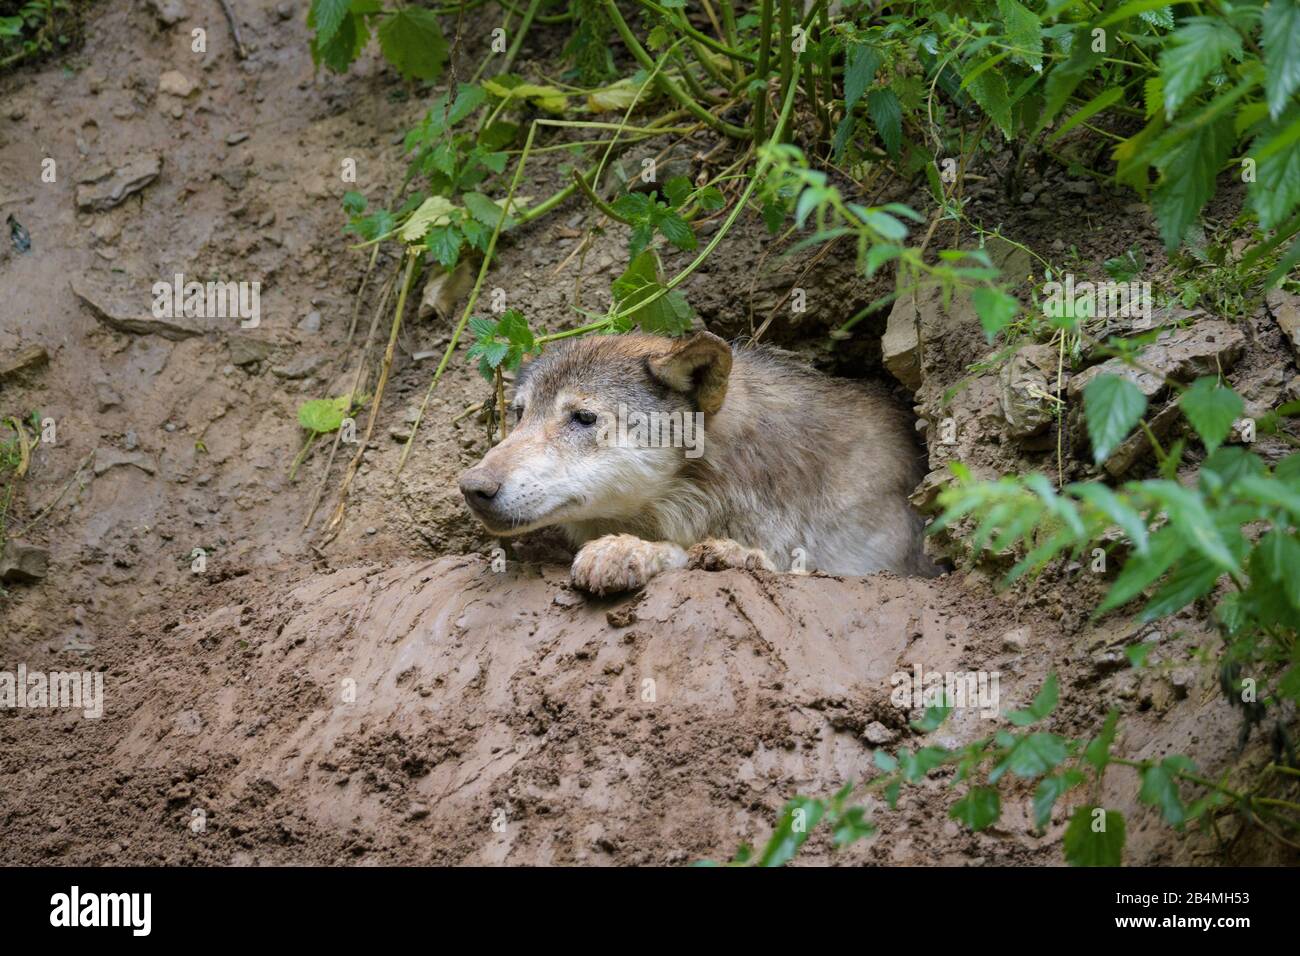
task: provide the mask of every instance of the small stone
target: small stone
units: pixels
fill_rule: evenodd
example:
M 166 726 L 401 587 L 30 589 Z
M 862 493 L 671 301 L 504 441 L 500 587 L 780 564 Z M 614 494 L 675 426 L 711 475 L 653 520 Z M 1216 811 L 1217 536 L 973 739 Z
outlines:
M 321 324 L 321 315 L 319 311 L 313 310 L 306 315 L 298 324 L 297 328 L 302 331 L 312 333 L 320 332 Z
M 897 737 L 897 733 L 878 721 L 872 721 L 864 728 L 863 737 L 870 743 L 877 745 L 886 745 L 892 743 Z
M 159 92 L 183 99 L 191 95 L 197 87 L 196 83 L 181 72 L 173 70 L 162 74 L 159 79 Z
M 304 355 L 286 364 L 273 366 L 271 370 L 273 374 L 280 378 L 291 380 L 306 379 L 325 363 L 325 355 Z
M 121 397 L 107 382 L 97 382 L 95 385 L 95 391 L 100 413 L 106 411 L 121 404 Z
M 365 533 L 367 536 L 371 536 L 377 533 L 377 528 L 373 526 L 365 528 Z
M 102 212 L 119 204 L 131 195 L 142 190 L 157 178 L 162 168 L 162 160 L 158 154 L 150 154 L 123 162 L 113 167 L 99 166 L 78 177 L 76 200 L 78 209 L 83 212 Z
M 95 475 L 101 475 L 115 467 L 122 466 L 134 467 L 150 475 L 156 474 L 157 467 L 153 460 L 143 453 L 139 452 L 123 451 L 109 447 L 101 447 L 96 450 L 93 470 Z
M 159 22 L 166 26 L 172 26 L 184 19 L 188 16 L 184 0 L 149 0 L 149 4 Z
M 35 583 L 46 577 L 48 570 L 49 554 L 46 549 L 8 538 L 0 555 L 0 582 L 7 584 L 26 584 Z
M 10 358 L 0 359 L 0 382 L 28 371 L 48 364 L 49 358 L 47 351 L 41 346 L 33 346 L 23 350 Z
M 1022 205 L 1032 205 L 1035 201 L 1037 197 L 1036 194 L 1030 191 L 1026 191 L 1020 195 L 1019 200 Z
M 232 133 L 227 136 L 225 142 L 229 145 L 233 146 L 243 142 L 249 138 L 250 134 L 245 131 L 238 131 Z
M 256 339 L 246 335 L 230 335 L 227 343 L 232 364 L 238 367 L 242 367 L 264 361 L 269 357 L 272 351 L 272 347 L 270 343 Z
M 1031 635 L 1031 631 L 1029 627 L 1020 627 L 1006 633 L 1002 638 L 1002 643 L 1003 649 L 1009 651 L 1017 653 L 1024 651 L 1029 641 Z

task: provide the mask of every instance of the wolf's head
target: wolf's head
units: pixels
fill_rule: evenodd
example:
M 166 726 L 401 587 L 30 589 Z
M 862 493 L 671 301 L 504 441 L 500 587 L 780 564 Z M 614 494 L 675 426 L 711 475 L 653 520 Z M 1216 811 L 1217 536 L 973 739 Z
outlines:
M 649 335 L 590 336 L 556 345 L 522 368 L 509 412 L 512 427 L 506 439 L 460 477 L 459 485 L 472 511 L 494 535 L 511 535 L 554 524 L 634 518 L 669 490 L 687 461 L 702 449 L 701 420 L 722 407 L 733 360 L 728 343 L 707 332 L 680 341 Z

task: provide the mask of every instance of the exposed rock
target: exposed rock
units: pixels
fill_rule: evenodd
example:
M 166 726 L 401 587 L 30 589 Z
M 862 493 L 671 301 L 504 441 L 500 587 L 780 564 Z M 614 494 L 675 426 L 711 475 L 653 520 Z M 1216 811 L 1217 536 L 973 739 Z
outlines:
M 1165 389 L 1164 376 L 1180 381 L 1189 381 L 1201 375 L 1212 375 L 1232 367 L 1244 352 L 1245 338 L 1241 331 L 1228 323 L 1216 320 L 1205 320 L 1186 328 L 1168 330 L 1160 334 L 1156 342 L 1142 350 L 1138 359 L 1150 372 L 1127 365 L 1119 358 L 1114 358 L 1088 369 L 1071 379 L 1067 390 L 1071 398 L 1079 398 L 1090 381 L 1103 374 L 1114 374 L 1130 379 L 1150 400 Z
M 98 409 L 101 413 L 121 404 L 121 396 L 106 382 L 96 382 L 94 387 L 98 405 Z
M 312 333 L 320 332 L 321 324 L 321 313 L 316 310 L 312 310 L 297 324 L 297 328 L 301 331 Z
M 3 552 L 0 556 L 0 582 L 7 584 L 28 584 L 37 582 L 45 577 L 48 571 L 49 554 L 46 549 L 9 538 L 5 543 Z
M 137 157 L 114 167 L 100 166 L 88 171 L 78 178 L 79 185 L 76 194 L 78 210 L 85 212 L 101 212 L 119 204 L 129 196 L 140 191 L 155 180 L 161 172 L 162 161 L 160 156 L 153 154 Z
M 887 319 L 885 332 L 881 340 L 883 364 L 898 380 L 915 393 L 923 383 L 925 355 L 920 343 L 927 342 L 927 348 L 951 336 L 974 340 L 983 340 L 978 316 L 969 296 L 955 295 L 945 309 L 943 290 L 936 285 L 919 289 L 896 300 Z M 1020 279 L 1030 271 L 1030 260 L 1027 252 L 994 236 L 983 249 L 991 262 L 1008 278 Z
M 42 347 L 38 346 L 31 346 L 10 357 L 0 360 L 0 381 L 4 381 L 28 371 L 46 365 L 49 360 L 48 352 Z
M 139 310 L 123 303 L 124 295 L 119 291 L 97 287 L 85 278 L 75 278 L 69 284 L 75 295 L 90 308 L 97 319 L 115 331 L 132 334 L 156 334 L 173 342 L 189 337 L 202 334 L 204 330 L 192 320 L 183 316 L 177 317 L 156 317 L 151 312 Z M 152 298 L 142 292 L 138 298 L 152 303 Z
M 1002 646 L 1004 650 L 1018 653 L 1024 651 L 1028 645 L 1032 630 L 1026 626 L 1017 628 L 1006 633 L 1002 638 Z
M 886 329 L 881 341 L 883 363 L 890 373 L 900 382 L 913 391 L 918 390 L 922 382 L 918 330 L 918 320 L 919 302 L 908 293 L 896 299 L 887 320 Z
M 271 343 L 241 334 L 233 334 L 228 337 L 227 343 L 229 350 L 231 363 L 236 366 L 242 367 L 265 361 L 270 355 L 273 349 Z
M 95 451 L 94 470 L 95 475 L 101 475 L 114 467 L 123 466 L 135 467 L 149 475 L 155 475 L 157 468 L 155 462 L 147 455 L 142 452 L 134 451 L 124 451 L 110 447 L 100 447 Z
M 186 18 L 188 14 L 184 0 L 148 0 L 150 6 L 159 22 L 166 26 L 172 26 Z
M 1120 477 L 1130 470 L 1138 461 L 1153 449 L 1145 431 L 1137 428 L 1111 454 L 1104 464 L 1105 471 L 1113 477 Z M 1163 438 L 1174 424 L 1182 415 L 1178 403 L 1170 402 L 1153 417 L 1149 419 L 1149 427 L 1158 440 Z
M 1275 289 L 1268 293 L 1266 301 L 1268 310 L 1287 338 L 1293 352 L 1300 358 L 1300 296 L 1280 289 Z
M 172 70 L 162 73 L 159 79 L 159 92 L 183 99 L 191 95 L 197 87 L 196 82 L 177 70 Z
M 887 745 L 893 743 L 897 738 L 897 732 L 887 727 L 878 721 L 872 721 L 863 729 L 863 736 L 866 741 L 875 745 Z
M 317 355 L 303 355 L 286 364 L 274 366 L 271 370 L 273 374 L 280 378 L 294 380 L 307 378 L 323 365 L 325 361 L 325 355 L 315 354 Z
M 1007 423 L 1009 437 L 1022 439 L 1041 433 L 1054 420 L 1056 403 L 1051 400 L 1056 391 L 1059 360 L 1058 351 L 1050 345 L 1034 344 L 1020 347 L 1003 365 L 1000 372 L 1000 404 Z
M 924 514 L 934 510 L 939 494 L 955 481 L 955 476 L 948 468 L 934 470 L 928 473 L 917 488 L 909 495 L 909 500 L 918 511 Z

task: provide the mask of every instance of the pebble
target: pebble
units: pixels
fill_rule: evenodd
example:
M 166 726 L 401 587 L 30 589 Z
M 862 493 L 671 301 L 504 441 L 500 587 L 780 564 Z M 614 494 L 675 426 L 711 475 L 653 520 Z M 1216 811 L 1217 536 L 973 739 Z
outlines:
M 192 94 L 197 86 L 195 82 L 179 71 L 171 70 L 160 75 L 159 82 L 159 92 L 181 98 L 185 98 Z
M 321 315 L 319 311 L 313 310 L 306 315 L 298 324 L 298 329 L 302 331 L 314 333 L 319 331 L 321 326 Z

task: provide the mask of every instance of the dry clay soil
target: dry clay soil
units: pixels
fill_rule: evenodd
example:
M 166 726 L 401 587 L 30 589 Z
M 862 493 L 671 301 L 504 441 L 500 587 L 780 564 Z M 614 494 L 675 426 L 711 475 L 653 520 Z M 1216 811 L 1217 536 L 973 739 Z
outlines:
M 983 572 L 920 580 L 678 571 L 661 576 L 637 596 L 594 601 L 571 591 L 562 561 L 522 551 L 500 567 L 456 495 L 453 476 L 488 447 L 482 423 L 456 414 L 487 396 L 477 373 L 458 355 L 431 403 L 409 466 L 395 479 L 396 454 L 452 325 L 440 316 L 406 323 L 384 407 L 336 538 L 320 538 L 349 449 L 332 465 L 324 504 L 306 532 L 301 527 L 326 458 L 314 452 L 291 483 L 287 469 L 303 438 L 294 416 L 299 401 L 347 391 L 375 297 L 368 293 L 351 349 L 348 332 L 366 258 L 342 237 L 340 159 L 357 159 L 359 189 L 376 198 L 397 186 L 404 168 L 396 144 L 421 107 L 368 55 L 345 78 L 312 73 L 302 3 L 237 0 L 249 58 L 236 59 L 217 4 L 189 0 L 167 24 L 147 5 L 111 0 L 94 6 L 84 49 L 62 61 L 0 79 L 0 209 L 29 230 L 33 248 L 0 258 L 0 354 L 44 347 L 49 361 L 3 381 L 3 413 L 53 417 L 58 438 L 40 445 L 10 511 L 9 534 L 50 552 L 47 574 L 0 597 L 0 669 L 103 671 L 106 700 L 101 720 L 49 709 L 0 711 L 0 863 L 557 863 L 674 864 L 729 857 L 743 843 L 762 844 L 791 795 L 823 795 L 872 775 L 872 750 L 968 742 L 1004 724 L 965 710 L 930 736 L 908 726 L 920 714 L 890 703 L 891 674 L 912 669 L 999 672 L 1003 712 L 1028 703 L 1051 671 L 1060 674 L 1063 698 L 1049 729 L 1086 738 L 1114 705 L 1126 714 L 1116 751 L 1135 759 L 1189 752 L 1211 776 L 1257 757 L 1235 752 L 1236 721 L 1192 653 L 1218 639 L 1193 615 L 1153 632 L 1121 616 L 1090 625 L 1085 610 L 1103 585 L 1080 573 L 1000 595 Z M 1067 801 L 1041 834 L 1033 828 L 1030 784 L 1011 783 L 998 825 L 974 835 L 947 817 L 958 790 L 943 774 L 905 791 L 895 811 L 871 802 L 880 833 L 842 852 L 817 833 L 800 860 L 849 863 L 1059 864 Z M 614 228 L 570 259 L 590 215 L 573 202 L 507 240 L 493 278 L 545 324 L 572 323 L 578 276 L 590 298 L 622 269 L 625 235 Z M 686 291 L 710 329 L 741 332 L 756 302 L 774 304 L 803 265 L 774 257 L 757 270 L 766 239 L 756 221 L 745 221 Z M 243 333 L 232 322 L 191 335 L 113 323 L 124 314 L 148 314 L 148 287 L 175 274 L 262 281 L 262 327 Z M 1226 853 L 1198 834 L 1177 837 L 1136 801 L 1136 778 L 1114 770 L 1099 797 L 1129 817 L 1128 863 L 1274 860 L 1225 819 Z M 841 255 L 820 262 L 808 286 L 826 291 L 801 330 L 778 323 L 772 337 L 795 344 L 876 296 Z M 147 186 L 99 212 L 78 210 L 77 188 L 142 158 L 161 165 Z M 553 60 L 564 32 L 538 28 L 517 67 Z M 1158 643 L 1145 671 L 1125 667 L 1121 648 L 1144 639 Z M 858 360 L 878 362 L 880 322 L 866 322 Z M 190 51 L 192 28 L 207 29 L 207 53 Z M 561 175 L 542 162 L 540 197 Z M 486 29 L 462 41 L 472 63 Z M 961 355 L 946 369 L 951 384 L 972 357 Z M 43 159 L 56 159 L 56 181 L 41 180 Z M 1098 257 L 1118 252 L 1114 239 L 1094 242 Z M 205 571 L 192 572 L 193 549 L 207 552 Z

